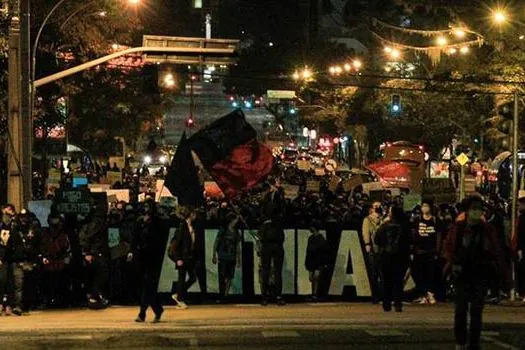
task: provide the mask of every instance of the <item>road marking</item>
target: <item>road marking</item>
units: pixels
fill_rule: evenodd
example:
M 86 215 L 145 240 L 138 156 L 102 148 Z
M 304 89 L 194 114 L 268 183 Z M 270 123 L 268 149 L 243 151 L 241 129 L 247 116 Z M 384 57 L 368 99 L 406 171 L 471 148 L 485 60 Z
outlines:
M 481 336 L 481 338 L 485 341 L 489 342 L 501 348 L 509 350 L 519 350 L 521 349 L 510 344 L 503 342 L 491 337 L 485 336 Z
M 491 337 L 499 337 L 500 335 L 500 333 L 495 331 L 482 331 L 481 334 L 482 336 Z
M 336 306 L 339 304 L 335 303 L 309 303 L 306 305 L 313 306 Z
M 389 329 L 385 329 L 383 330 L 365 330 L 365 332 L 371 336 L 376 337 L 396 336 L 407 336 L 410 334 L 400 331 L 401 330 Z
M 263 331 L 262 334 L 264 338 L 268 338 L 287 337 L 292 338 L 296 337 L 300 337 L 299 333 L 295 331 Z

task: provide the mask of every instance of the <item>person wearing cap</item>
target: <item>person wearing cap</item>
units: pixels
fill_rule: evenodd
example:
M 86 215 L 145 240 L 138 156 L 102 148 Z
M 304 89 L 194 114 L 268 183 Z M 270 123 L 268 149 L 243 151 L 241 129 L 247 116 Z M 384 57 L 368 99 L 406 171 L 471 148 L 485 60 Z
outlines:
M 428 199 L 423 199 L 421 207 L 421 216 L 415 219 L 412 227 L 413 239 L 413 251 L 412 274 L 416 283 L 416 287 L 419 297 L 416 301 L 421 304 L 435 304 L 436 300 L 434 296 L 435 290 L 435 278 L 439 237 L 442 231 L 442 225 L 438 218 L 433 215 L 433 202 Z
M 501 247 L 496 234 L 483 215 L 483 200 L 479 197 L 473 196 L 461 204 L 466 211 L 464 215 L 460 215 L 450 230 L 444 243 L 444 257 L 446 261 L 444 272 L 450 272 L 455 285 L 455 306 L 454 329 L 457 350 L 465 350 L 468 338 L 469 349 L 475 350 L 480 348 L 480 340 L 482 325 L 482 314 L 490 276 L 491 273 L 500 273 L 504 276 Z M 467 314 L 470 305 L 470 333 L 467 332 Z

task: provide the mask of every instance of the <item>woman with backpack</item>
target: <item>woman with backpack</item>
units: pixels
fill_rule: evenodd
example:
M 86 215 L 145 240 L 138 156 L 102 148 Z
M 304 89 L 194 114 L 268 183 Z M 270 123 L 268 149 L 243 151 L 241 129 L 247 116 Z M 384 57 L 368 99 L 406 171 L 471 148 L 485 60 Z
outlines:
M 396 312 L 402 312 L 403 283 L 409 260 L 411 241 L 411 232 L 401 207 L 394 206 L 390 208 L 389 219 L 379 227 L 374 240 L 378 247 L 379 259 L 383 277 L 383 289 L 384 293 L 383 300 L 383 308 L 385 312 L 391 311 L 393 301 Z

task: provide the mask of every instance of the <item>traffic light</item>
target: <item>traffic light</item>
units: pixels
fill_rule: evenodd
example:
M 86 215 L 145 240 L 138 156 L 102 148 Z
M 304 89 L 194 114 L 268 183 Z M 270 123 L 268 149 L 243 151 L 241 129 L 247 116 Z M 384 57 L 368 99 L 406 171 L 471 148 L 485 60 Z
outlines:
M 192 128 L 194 125 L 194 121 L 191 117 L 187 119 L 186 122 L 186 124 L 185 122 L 187 128 Z
M 400 95 L 394 94 L 396 95 L 392 95 L 391 108 L 392 113 L 397 113 L 401 112 L 401 99 Z

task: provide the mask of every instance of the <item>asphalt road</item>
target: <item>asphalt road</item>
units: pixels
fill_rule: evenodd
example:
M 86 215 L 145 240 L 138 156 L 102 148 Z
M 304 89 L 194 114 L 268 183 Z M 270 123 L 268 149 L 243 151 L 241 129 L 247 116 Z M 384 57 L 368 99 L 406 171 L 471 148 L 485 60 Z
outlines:
M 194 306 L 182 311 L 167 306 L 162 322 L 158 324 L 133 322 L 138 309 L 130 307 L 112 307 L 106 310 L 94 311 L 79 309 L 36 312 L 22 317 L 0 317 L 0 339 L 1 349 L 165 349 L 171 348 L 192 349 L 298 349 L 302 350 L 321 349 L 421 349 L 430 350 L 455 349 L 452 328 L 452 305 L 420 306 L 407 306 L 404 313 L 384 313 L 380 307 L 367 304 L 327 303 L 323 304 L 295 304 L 282 307 L 249 305 Z M 498 307 L 490 306 L 486 308 L 483 341 L 483 349 L 525 349 L 525 307 Z

